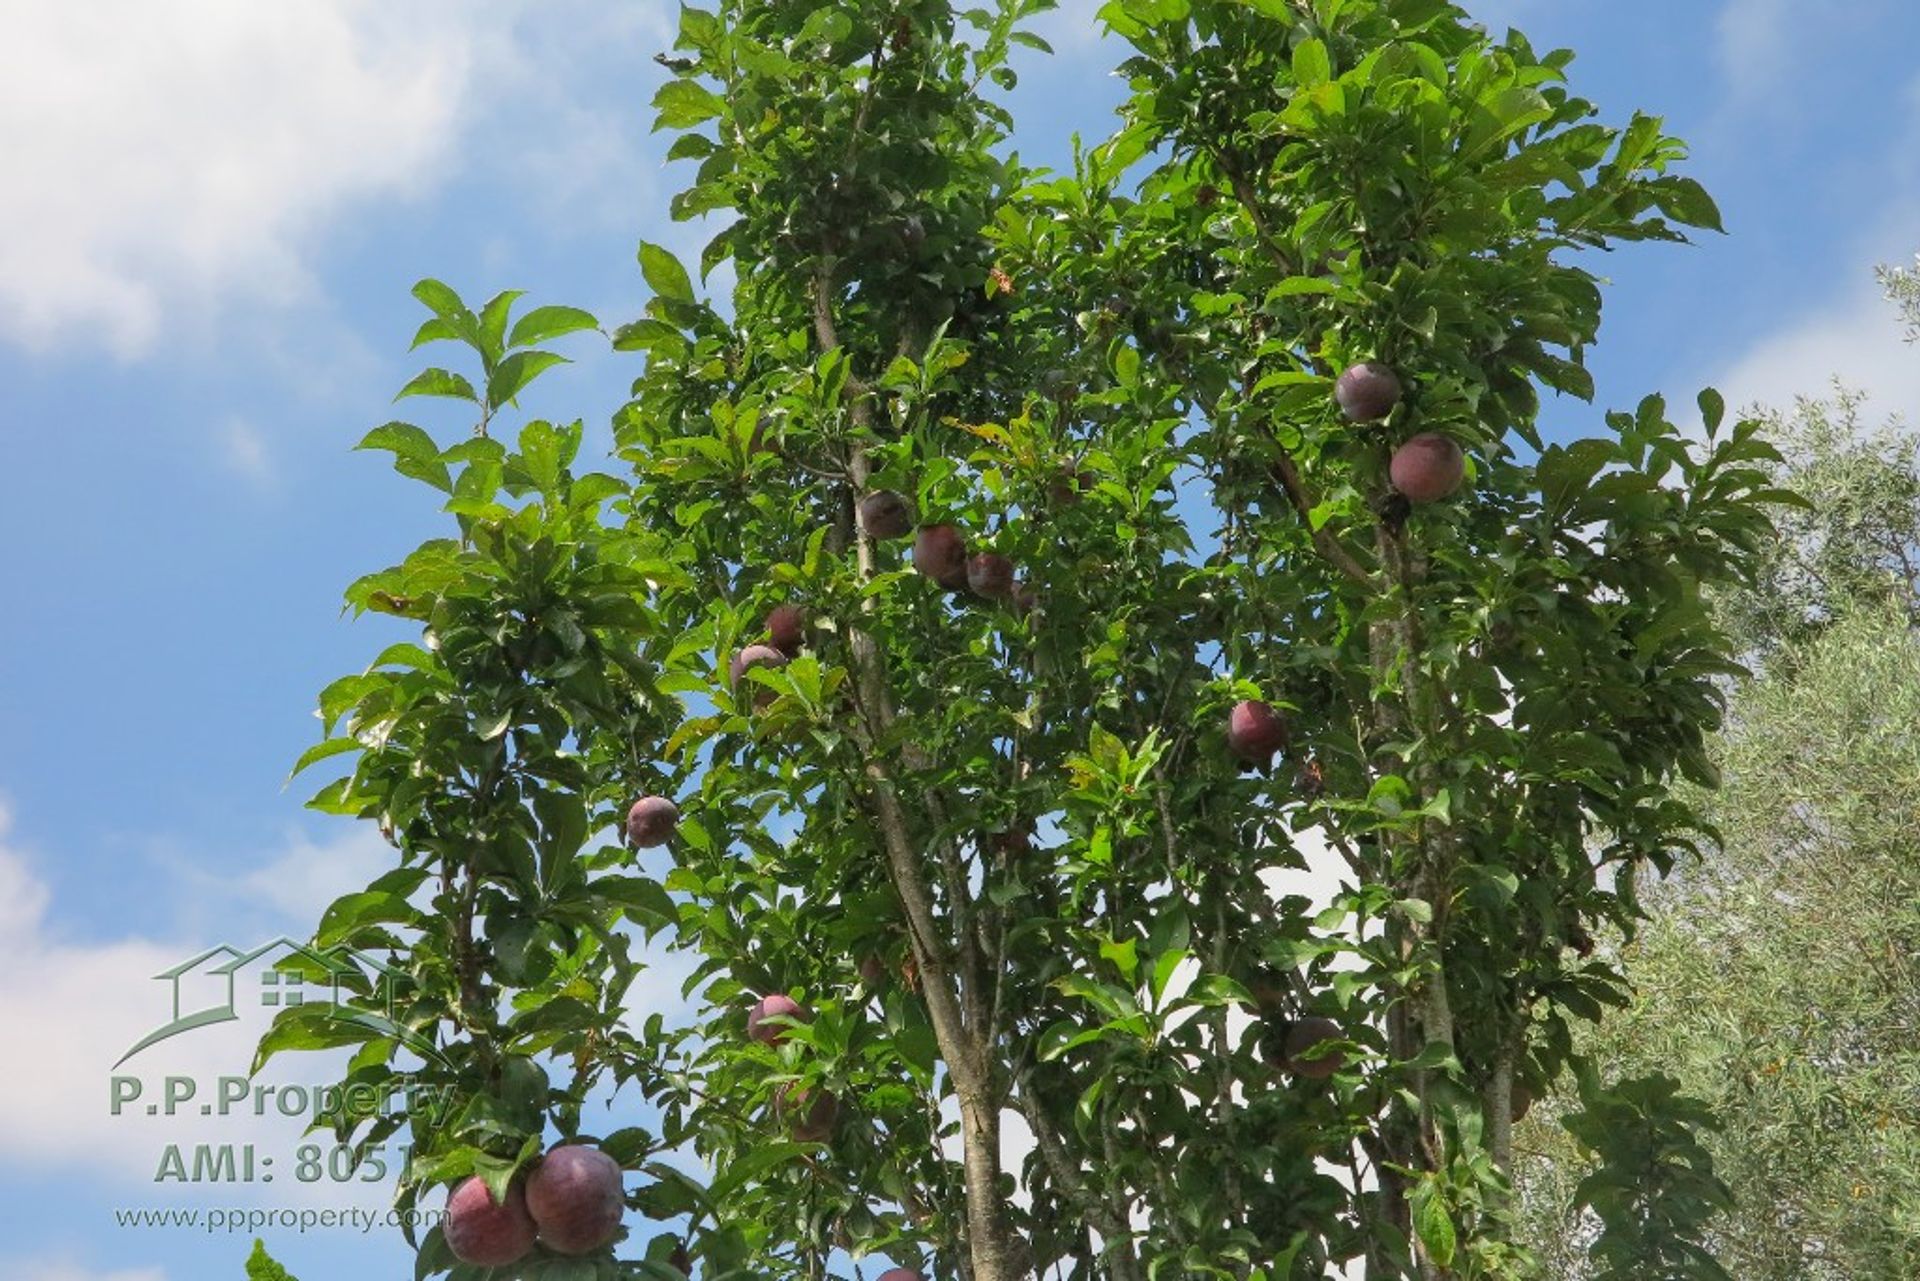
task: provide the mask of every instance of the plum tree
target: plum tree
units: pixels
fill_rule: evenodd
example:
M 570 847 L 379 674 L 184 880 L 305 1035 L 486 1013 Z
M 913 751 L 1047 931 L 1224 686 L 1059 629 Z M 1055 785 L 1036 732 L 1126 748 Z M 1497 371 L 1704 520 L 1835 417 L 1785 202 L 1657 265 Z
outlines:
M 779 1020 L 790 1020 L 804 1023 L 812 1021 L 812 1014 L 805 1006 L 783 993 L 774 993 L 760 998 L 749 1011 L 747 1027 L 749 1038 L 763 1044 L 777 1046 L 786 1040 L 790 1033 L 790 1024 Z
M 525 1207 L 537 1230 L 540 1243 L 557 1254 L 576 1256 L 597 1252 L 614 1243 L 621 1233 L 626 1207 L 622 1171 L 615 1161 L 597 1148 L 572 1144 L 552 1148 L 541 1160 L 526 1182 Z
M 557 1135 L 598 1146 L 641 1182 L 633 1201 L 716 1275 L 821 1278 L 845 1251 L 980 1281 L 1053 1274 L 1128 1281 L 1214 1267 L 1234 1280 L 1513 1278 L 1526 1268 L 1507 1216 L 1511 1085 L 1565 1078 L 1576 1025 L 1626 997 L 1607 956 L 1566 949 L 1575 927 L 1632 921 L 1638 882 L 1705 843 L 1685 780 L 1701 781 L 1734 655 L 1700 598 L 1747 573 L 1769 527 L 1763 444 L 1710 394 L 1686 432 L 1658 398 L 1544 435 L 1541 389 L 1585 397 L 1602 304 L 1590 251 L 1716 225 L 1712 200 L 1677 170 L 1684 148 L 1645 116 L 1610 125 L 1567 84 L 1569 56 L 1480 28 L 1449 0 L 1105 0 L 1099 18 L 1127 48 L 1120 125 L 1056 174 L 1022 162 L 1002 96 L 1046 0 L 707 0 L 684 6 L 656 108 L 689 177 L 673 213 L 717 230 L 696 263 L 644 241 L 645 312 L 611 334 L 635 365 L 605 464 L 581 459 L 584 425 L 513 418 L 523 390 L 599 329 L 587 313 L 419 284 L 424 341 L 464 353 L 407 386 L 460 409 L 446 434 L 389 422 L 366 437 L 447 509 L 444 534 L 349 587 L 348 602 L 419 630 L 321 694 L 326 736 L 302 763 L 344 765 L 313 803 L 391 830 L 396 861 L 326 913 L 317 941 L 391 957 L 406 988 L 404 1038 L 382 1007 L 282 1012 L 263 1051 L 352 1048 L 356 1081 L 413 1075 L 457 1106 L 366 1121 L 344 1139 L 412 1138 L 402 1200 L 474 1173 L 525 1175 Z M 1432 433 L 1472 453 L 1476 483 L 1438 519 L 1414 520 L 1392 473 L 1395 441 Z M 831 1155 L 768 1136 L 769 1079 L 859 1098 Z M 920 580 L 965 589 L 962 529 L 1019 562 L 1040 607 L 959 609 Z M 1268 1028 L 1329 1018 L 1344 1042 L 1335 1087 L 1272 1071 L 1246 1017 Z M 642 862 L 619 839 L 624 806 L 651 792 L 684 799 L 669 857 Z M 820 623 L 788 654 L 763 610 L 803 600 Z M 1323 901 L 1275 888 L 1317 854 Z M 687 1005 L 647 1003 L 665 965 Z M 1013 1115 L 1035 1139 L 1016 1161 L 1001 1134 Z M 1045 837 L 1024 854 L 994 839 L 1014 829 Z M 451 1266 L 429 1233 L 420 1273 Z
M 917 571 L 948 590 L 962 590 L 968 585 L 968 559 L 964 538 L 956 527 L 950 524 L 935 524 L 921 527 L 916 533 L 912 553 L 912 560 Z
M 1229 712 L 1227 731 L 1228 746 L 1235 755 L 1250 763 L 1264 765 L 1287 746 L 1289 735 L 1285 718 L 1269 704 L 1259 700 L 1242 700 L 1234 705 Z
M 629 810 L 626 822 L 628 842 L 637 848 L 656 848 L 666 844 L 671 840 L 678 826 L 680 815 L 678 807 L 671 799 L 660 796 L 647 796 L 636 801 Z
M 537 1228 L 529 1212 L 525 1191 L 517 1184 L 509 1187 L 503 1200 L 496 1199 L 483 1178 L 473 1175 L 453 1188 L 448 1197 L 443 1228 L 445 1240 L 455 1259 L 477 1267 L 498 1268 L 515 1265 L 533 1250 Z
M 991 599 L 1001 599 L 1012 596 L 1015 582 L 1015 568 L 1011 558 L 996 553 L 982 552 L 968 558 L 965 569 L 966 584 L 974 594 Z
M 1336 402 L 1347 420 L 1356 423 L 1370 423 L 1386 419 L 1400 402 L 1403 392 L 1401 381 L 1393 369 L 1375 362 L 1362 362 L 1348 367 L 1336 381 L 1334 391 Z
M 1394 451 L 1390 463 L 1390 479 L 1394 489 L 1415 504 L 1428 504 L 1450 497 L 1458 490 L 1465 477 L 1465 456 L 1459 444 L 1450 437 L 1437 433 L 1422 433 L 1409 439 Z

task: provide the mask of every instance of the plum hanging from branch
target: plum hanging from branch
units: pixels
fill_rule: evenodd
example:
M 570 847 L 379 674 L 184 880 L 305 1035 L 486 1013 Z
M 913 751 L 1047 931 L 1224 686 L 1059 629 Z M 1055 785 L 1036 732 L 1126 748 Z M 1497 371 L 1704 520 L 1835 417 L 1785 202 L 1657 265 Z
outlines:
M 968 563 L 965 542 L 957 528 L 949 523 L 923 526 L 916 534 L 912 555 L 915 569 L 945 589 L 957 591 L 968 587 Z
M 626 828 L 629 843 L 638 848 L 656 848 L 667 844 L 675 834 L 680 815 L 676 804 L 667 797 L 650 795 L 636 801 L 627 815 Z
M 1227 731 L 1228 747 L 1235 755 L 1252 764 L 1264 765 L 1270 762 L 1273 756 L 1288 745 L 1288 729 L 1284 717 L 1265 701 L 1245 700 L 1234 706 L 1229 715 Z
M 805 647 L 806 611 L 800 606 L 788 603 L 774 607 L 766 616 L 765 627 L 771 646 L 789 657 L 795 656 Z
M 542 1245 L 563 1255 L 584 1255 L 603 1249 L 619 1237 L 626 1206 L 621 1171 L 616 1161 L 598 1149 L 572 1143 L 549 1150 L 527 1181 L 526 1204 Z
M 1459 444 L 1449 437 L 1436 433 L 1423 433 L 1409 439 L 1395 451 L 1390 461 L 1389 476 L 1394 489 L 1413 504 L 1424 505 L 1445 499 L 1457 491 L 1465 478 L 1465 455 Z
M 517 1183 L 509 1188 L 504 1201 L 496 1201 L 483 1178 L 474 1175 L 455 1187 L 448 1197 L 443 1231 L 444 1239 L 456 1259 L 478 1268 L 505 1268 L 518 1262 L 534 1248 L 537 1230 L 528 1209 L 525 1193 Z
M 968 587 L 977 595 L 991 599 L 1005 598 L 1013 594 L 1015 570 L 1011 558 L 995 553 L 987 552 L 974 555 L 966 563 L 965 573 Z
M 903 496 L 892 490 L 878 490 L 863 497 L 858 504 L 859 523 L 869 536 L 880 539 L 892 539 L 906 536 L 913 528 L 913 514 L 911 506 Z
M 749 1038 L 761 1044 L 777 1046 L 789 1038 L 790 1024 L 774 1021 L 784 1019 L 802 1023 L 811 1022 L 812 1014 L 806 1007 L 785 994 L 775 993 L 761 998 L 749 1011 L 747 1028 Z
M 1390 367 L 1373 362 L 1363 362 L 1351 366 L 1340 375 L 1335 384 L 1334 395 L 1337 405 L 1348 420 L 1355 423 L 1377 422 L 1388 417 L 1401 400 L 1404 389 L 1398 376 Z

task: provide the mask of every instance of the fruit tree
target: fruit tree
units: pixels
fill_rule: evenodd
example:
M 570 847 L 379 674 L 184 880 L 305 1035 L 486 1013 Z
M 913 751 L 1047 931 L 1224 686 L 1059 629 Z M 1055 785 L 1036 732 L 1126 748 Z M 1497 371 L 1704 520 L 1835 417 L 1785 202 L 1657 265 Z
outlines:
M 1699 603 L 1702 585 L 1739 578 L 1768 527 L 1762 444 L 1703 394 L 1704 433 L 1678 428 L 1655 397 L 1574 441 L 1601 309 L 1592 251 L 1718 222 L 1657 119 L 1610 124 L 1564 86 L 1569 56 L 1490 36 L 1445 0 L 1113 0 L 1102 8 L 1130 90 L 1116 133 L 1055 174 L 1019 162 L 1001 95 L 1043 0 L 727 0 L 684 11 L 656 109 L 691 177 L 672 212 L 720 229 L 694 268 L 644 242 L 647 313 L 611 335 L 635 370 L 605 470 L 580 463 L 583 426 L 514 421 L 516 397 L 594 317 L 504 293 L 477 307 L 429 279 L 418 340 L 461 351 L 404 389 L 462 402 L 476 429 L 456 441 L 390 422 L 364 440 L 443 498 L 449 531 L 351 587 L 347 600 L 418 630 L 321 695 L 329 736 L 301 764 L 357 753 L 314 805 L 378 823 L 397 851 L 390 872 L 326 912 L 319 940 L 393 956 L 400 989 L 388 1012 L 287 1011 L 262 1052 L 354 1044 L 353 1079 L 443 1085 L 454 1109 L 340 1126 L 362 1142 L 409 1132 L 408 1202 L 445 1186 L 471 1216 L 421 1240 L 423 1276 L 817 1276 L 888 1265 L 894 1277 L 1462 1277 L 1520 1276 L 1507 1210 L 1511 1114 L 1567 1065 L 1570 1025 L 1625 999 L 1619 977 L 1583 945 L 1592 922 L 1635 918 L 1635 877 L 1696 846 L 1699 821 L 1667 784 L 1705 777 L 1729 647 Z M 1309 856 L 1337 870 L 1318 897 L 1294 891 Z M 621 1171 L 622 1223 L 608 1226 L 609 1169 Z M 1542 388 L 1567 425 L 1542 438 Z

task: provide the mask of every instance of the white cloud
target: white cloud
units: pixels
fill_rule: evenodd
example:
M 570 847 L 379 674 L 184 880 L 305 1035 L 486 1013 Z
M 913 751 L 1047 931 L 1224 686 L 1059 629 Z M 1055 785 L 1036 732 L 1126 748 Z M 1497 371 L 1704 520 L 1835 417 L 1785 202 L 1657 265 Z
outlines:
M 1830 394 L 1834 380 L 1866 394 L 1871 409 L 1920 418 L 1920 347 L 1905 343 L 1897 314 L 1863 266 L 1854 276 L 1860 282 L 1840 298 L 1801 317 L 1755 343 L 1710 382 L 1721 391 L 1730 406 L 1742 408 L 1756 404 L 1789 409 L 1798 396 L 1820 397 Z
M 7 39 L 0 43 L 0 154 L 8 155 L 8 199 L 0 204 L 0 334 L 38 350 L 63 342 L 104 342 L 123 357 L 140 353 L 206 303 L 228 295 L 282 304 L 312 291 L 304 256 L 324 218 L 355 199 L 423 191 L 448 157 L 473 61 L 473 37 L 446 0 L 395 8 L 364 0 L 182 0 L 162 6 L 142 0 L 21 0 L 9 6 Z
M 220 457 L 229 468 L 257 486 L 267 486 L 273 481 L 275 472 L 267 441 L 263 433 L 249 420 L 235 414 L 226 420 L 221 434 Z
M 1103 24 L 1096 17 L 1106 0 L 1061 0 L 1059 6 L 1033 21 L 1031 29 L 1063 53 L 1089 48 L 1105 39 L 1110 39 Z M 1125 41 L 1114 40 L 1117 50 L 1125 50 Z
M 211 945 L 207 940 L 171 942 L 133 934 L 97 942 L 71 939 L 58 925 L 49 888 L 34 871 L 31 856 L 8 840 L 12 816 L 0 802 L 0 967 L 9 977 L 0 988 L 0 1023 L 34 1051 L 16 1058 L 0 1100 L 0 1160 L 50 1169 L 77 1169 L 143 1190 L 151 1204 L 204 1198 L 206 1188 L 154 1182 L 167 1146 L 181 1144 L 190 1166 L 195 1145 L 253 1144 L 279 1168 L 291 1171 L 307 1117 L 281 1114 L 278 1093 L 268 1096 L 264 1115 L 255 1115 L 255 1095 L 221 1116 L 217 1104 L 221 1080 L 246 1076 L 254 1046 L 272 1013 L 255 1000 L 257 977 L 250 972 L 237 992 L 239 1020 L 192 1031 L 155 1045 L 116 1069 L 129 1047 L 174 1016 L 170 985 L 154 978 Z M 382 1186 L 284 1180 L 272 1187 L 227 1185 L 222 1195 L 244 1201 L 271 1193 L 278 1202 L 338 1206 L 378 1204 L 388 1194 Z M 338 1080 L 345 1055 L 291 1055 L 276 1061 L 255 1084 L 312 1088 Z M 287 897 L 283 905 L 310 923 L 324 903 L 293 903 L 296 887 L 318 892 L 318 883 L 296 879 L 272 891 Z M 169 1116 L 163 1105 L 167 1077 L 193 1082 L 193 1099 Z M 111 1082 L 116 1073 L 141 1082 L 140 1096 L 113 1114 Z M 183 1013 L 219 1003 L 204 989 L 185 990 Z M 268 940 L 248 937 L 224 940 L 240 947 L 254 947 Z M 20 1276 L 16 1268 L 0 1267 L 0 1276 Z M 52 1270 L 44 1275 L 62 1281 L 68 1274 Z
M 319 913 L 338 897 L 362 888 L 396 863 L 397 855 L 369 822 L 355 822 L 340 829 L 337 836 L 324 842 L 314 842 L 300 832 L 289 832 L 283 853 L 245 876 L 239 887 L 243 897 L 275 908 L 297 932 L 303 932 L 317 923 Z
M 1723 76 L 1733 97 L 1744 101 L 1791 79 L 1785 73 L 1790 66 L 1796 42 L 1814 23 L 1806 13 L 1795 14 L 1796 7 L 1811 8 L 1794 0 L 1732 0 L 1722 10 L 1716 24 L 1717 54 Z

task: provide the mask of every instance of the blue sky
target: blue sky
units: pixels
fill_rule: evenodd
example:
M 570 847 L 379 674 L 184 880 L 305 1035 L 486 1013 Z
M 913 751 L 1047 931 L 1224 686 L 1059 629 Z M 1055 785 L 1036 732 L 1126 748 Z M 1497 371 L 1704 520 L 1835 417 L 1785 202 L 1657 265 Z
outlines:
M 381 846 L 350 826 L 304 815 L 285 768 L 317 734 L 312 696 L 389 639 L 382 623 L 339 618 L 342 586 L 440 529 L 424 492 L 351 447 L 419 363 L 404 350 L 419 315 L 406 289 L 429 273 L 478 298 L 510 286 L 624 321 L 645 301 L 633 250 L 642 234 L 691 256 L 705 235 L 664 217 L 675 184 L 646 110 L 675 8 L 658 0 L 249 1 L 12 0 L 0 63 L 0 439 L 11 484 L 0 513 L 0 1019 L 15 1043 L 0 1100 L 0 1198 L 13 1209 L 0 1274 L 25 1281 L 169 1281 L 239 1273 L 242 1240 L 112 1228 L 110 1208 L 159 1202 L 149 1179 L 164 1133 L 107 1117 L 108 1065 L 167 1011 L 152 974 L 204 947 L 303 932 L 332 894 L 379 865 Z M 1720 199 L 1730 233 L 1690 248 L 1632 247 L 1602 264 L 1614 282 L 1595 366 L 1602 405 L 1549 402 L 1552 435 L 1597 430 L 1600 413 L 1658 388 L 1684 401 L 1712 381 L 1737 405 L 1819 391 L 1838 372 L 1891 412 L 1920 399 L 1920 353 L 1905 347 L 1870 270 L 1920 247 L 1920 12 L 1907 0 L 1501 0 L 1474 12 L 1579 51 L 1573 85 L 1618 122 L 1636 108 L 1660 114 L 1695 147 L 1691 171 Z M 1044 26 L 1060 56 L 1026 59 L 1017 144 L 1028 161 L 1062 162 L 1072 130 L 1101 137 L 1120 93 L 1086 0 L 1073 0 Z M 526 409 L 602 427 L 633 367 L 573 338 L 578 364 L 543 379 Z M 274 1238 L 298 1272 L 325 1277 L 342 1265 L 402 1266 L 393 1240 L 338 1234 Z M 186 1124 L 163 1141 L 257 1141 L 291 1152 L 296 1128 L 271 1121 L 213 1132 Z M 245 1037 L 209 1036 L 168 1071 L 241 1071 Z M 450 440 L 458 419 L 408 412 Z

